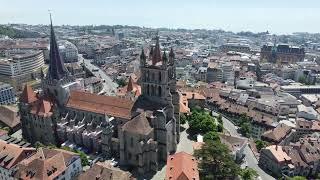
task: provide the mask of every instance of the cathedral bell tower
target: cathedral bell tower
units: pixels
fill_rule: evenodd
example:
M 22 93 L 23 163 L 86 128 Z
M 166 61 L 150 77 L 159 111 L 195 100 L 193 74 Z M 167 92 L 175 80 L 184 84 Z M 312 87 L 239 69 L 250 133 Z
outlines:
M 58 106 L 63 106 L 68 99 L 69 97 L 69 91 L 68 84 L 75 81 L 74 80 L 70 75 L 64 64 L 59 52 L 59 48 L 57 43 L 56 38 L 53 27 L 51 13 L 50 15 L 50 42 L 49 63 L 49 69 L 45 78 L 42 79 L 42 88 L 45 95 L 51 98 L 56 102 Z

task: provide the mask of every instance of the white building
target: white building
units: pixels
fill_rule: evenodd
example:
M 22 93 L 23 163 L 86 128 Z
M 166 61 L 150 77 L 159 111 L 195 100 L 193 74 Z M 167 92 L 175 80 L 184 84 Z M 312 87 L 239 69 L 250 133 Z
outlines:
M 233 66 L 231 63 L 226 63 L 222 64 L 223 77 L 223 81 L 226 82 L 232 82 L 234 81 L 234 77 Z
M 40 78 L 41 70 L 44 66 L 44 58 L 43 51 L 26 50 L 20 51 L 6 51 L 5 57 L 0 57 L 0 77 L 1 81 L 11 84 L 15 89 L 21 89 L 24 83 L 34 80 L 37 78 Z
M 12 86 L 6 83 L 4 83 L 0 82 L 0 105 L 5 105 L 14 104 L 16 101 L 15 94 Z
M 315 110 L 311 107 L 306 107 L 305 105 L 301 104 L 302 105 L 298 105 L 298 108 L 297 117 L 302 118 L 309 120 L 317 120 L 319 117 L 319 115 L 316 110 Z
M 76 46 L 70 42 L 65 40 L 62 40 L 58 42 L 59 44 L 59 48 L 60 54 L 63 59 L 65 63 L 77 62 L 78 60 L 78 50 Z

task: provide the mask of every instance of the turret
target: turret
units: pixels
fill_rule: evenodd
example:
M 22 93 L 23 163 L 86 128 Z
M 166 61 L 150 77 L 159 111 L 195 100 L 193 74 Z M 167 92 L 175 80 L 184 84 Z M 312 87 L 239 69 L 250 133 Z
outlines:
M 144 52 L 144 50 L 142 47 L 142 51 L 140 57 L 140 65 L 141 67 L 145 66 L 146 62 L 146 56 Z

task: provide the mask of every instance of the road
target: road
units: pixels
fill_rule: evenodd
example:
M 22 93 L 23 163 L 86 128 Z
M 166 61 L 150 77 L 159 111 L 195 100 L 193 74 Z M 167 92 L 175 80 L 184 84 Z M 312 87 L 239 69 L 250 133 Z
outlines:
M 81 56 L 79 56 L 80 60 L 79 59 L 79 63 L 84 63 L 87 69 L 91 72 L 97 77 L 102 79 L 105 80 L 103 84 L 103 88 L 102 92 L 103 92 L 107 95 L 115 95 L 115 93 L 117 89 L 118 85 L 114 82 L 113 81 L 105 72 L 98 67 L 92 64 L 90 59 L 85 59 Z M 98 71 L 94 72 L 93 69 L 99 69 Z
M 185 127 L 184 128 L 180 135 L 180 141 L 177 147 L 177 151 L 175 152 L 179 152 L 183 151 L 186 152 L 190 154 L 193 154 L 193 147 L 192 145 L 194 141 L 191 140 L 187 138 L 188 136 L 187 132 L 186 131 L 189 127 L 187 123 L 181 126 Z M 166 166 L 163 166 L 162 169 L 157 172 L 152 178 L 152 180 L 161 180 L 165 179 Z
M 265 172 L 258 166 L 258 162 L 253 153 L 251 149 L 247 146 L 246 146 L 244 150 L 245 158 L 246 156 L 247 166 L 257 171 L 262 180 L 269 180 L 274 179 L 274 178 Z M 230 135 L 240 137 L 242 136 L 237 132 L 237 128 L 236 127 L 231 121 L 224 117 L 222 117 L 224 127 L 228 132 L 229 130 Z M 213 113 L 215 113 L 214 111 Z

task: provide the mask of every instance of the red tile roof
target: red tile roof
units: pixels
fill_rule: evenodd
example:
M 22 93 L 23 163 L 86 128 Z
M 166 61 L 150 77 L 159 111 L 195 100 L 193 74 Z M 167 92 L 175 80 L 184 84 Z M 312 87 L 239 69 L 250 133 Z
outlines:
M 147 120 L 145 112 L 143 112 L 141 113 L 135 117 L 130 121 L 129 121 L 122 127 L 124 131 L 126 131 L 138 134 L 147 135 L 151 133 L 153 129 L 153 127 L 152 129 L 148 120 Z
M 108 114 L 106 115 L 127 119 L 131 119 L 131 111 L 133 107 L 134 102 L 128 99 L 126 99 L 110 96 L 105 96 L 93 94 L 86 92 L 75 91 L 71 91 L 69 100 L 68 101 L 66 107 L 70 108 L 79 109 L 85 111 L 93 112 L 103 114 Z
M 32 86 L 26 85 L 25 86 L 25 87 L 20 97 L 20 101 L 26 103 L 30 103 L 34 102 L 38 99 L 36 95 L 36 94 L 31 87 Z
M 131 173 L 124 171 L 118 168 L 116 168 L 108 164 L 103 163 L 101 162 L 97 162 L 94 166 L 79 176 L 79 180 L 90 180 L 88 179 L 97 180 L 95 179 L 102 180 L 131 180 L 136 179 L 132 177 Z
M 193 156 L 187 153 L 183 152 L 180 152 L 173 155 L 168 156 L 167 162 L 166 173 L 166 180 L 183 180 L 192 179 L 199 180 L 199 174 L 198 170 L 197 161 Z
M 80 158 L 77 154 L 68 151 L 57 149 L 52 149 L 40 148 L 37 153 L 18 164 L 18 170 L 15 175 L 16 178 L 20 178 L 26 180 L 33 179 L 46 180 L 53 179 L 58 176 L 63 172 L 66 170 L 70 163 L 70 160 L 74 157 Z
M 0 165 L 2 168 L 9 169 L 11 168 L 24 159 L 28 157 L 32 154 L 36 152 L 36 149 L 34 148 L 30 148 L 22 147 L 18 145 L 14 144 L 7 144 L 7 142 L 2 140 L 0 140 Z
M 36 102 L 36 103 L 32 105 L 31 113 L 34 114 L 39 115 L 37 116 L 49 117 L 53 114 L 52 109 L 52 107 L 53 103 L 47 100 L 42 99 Z

